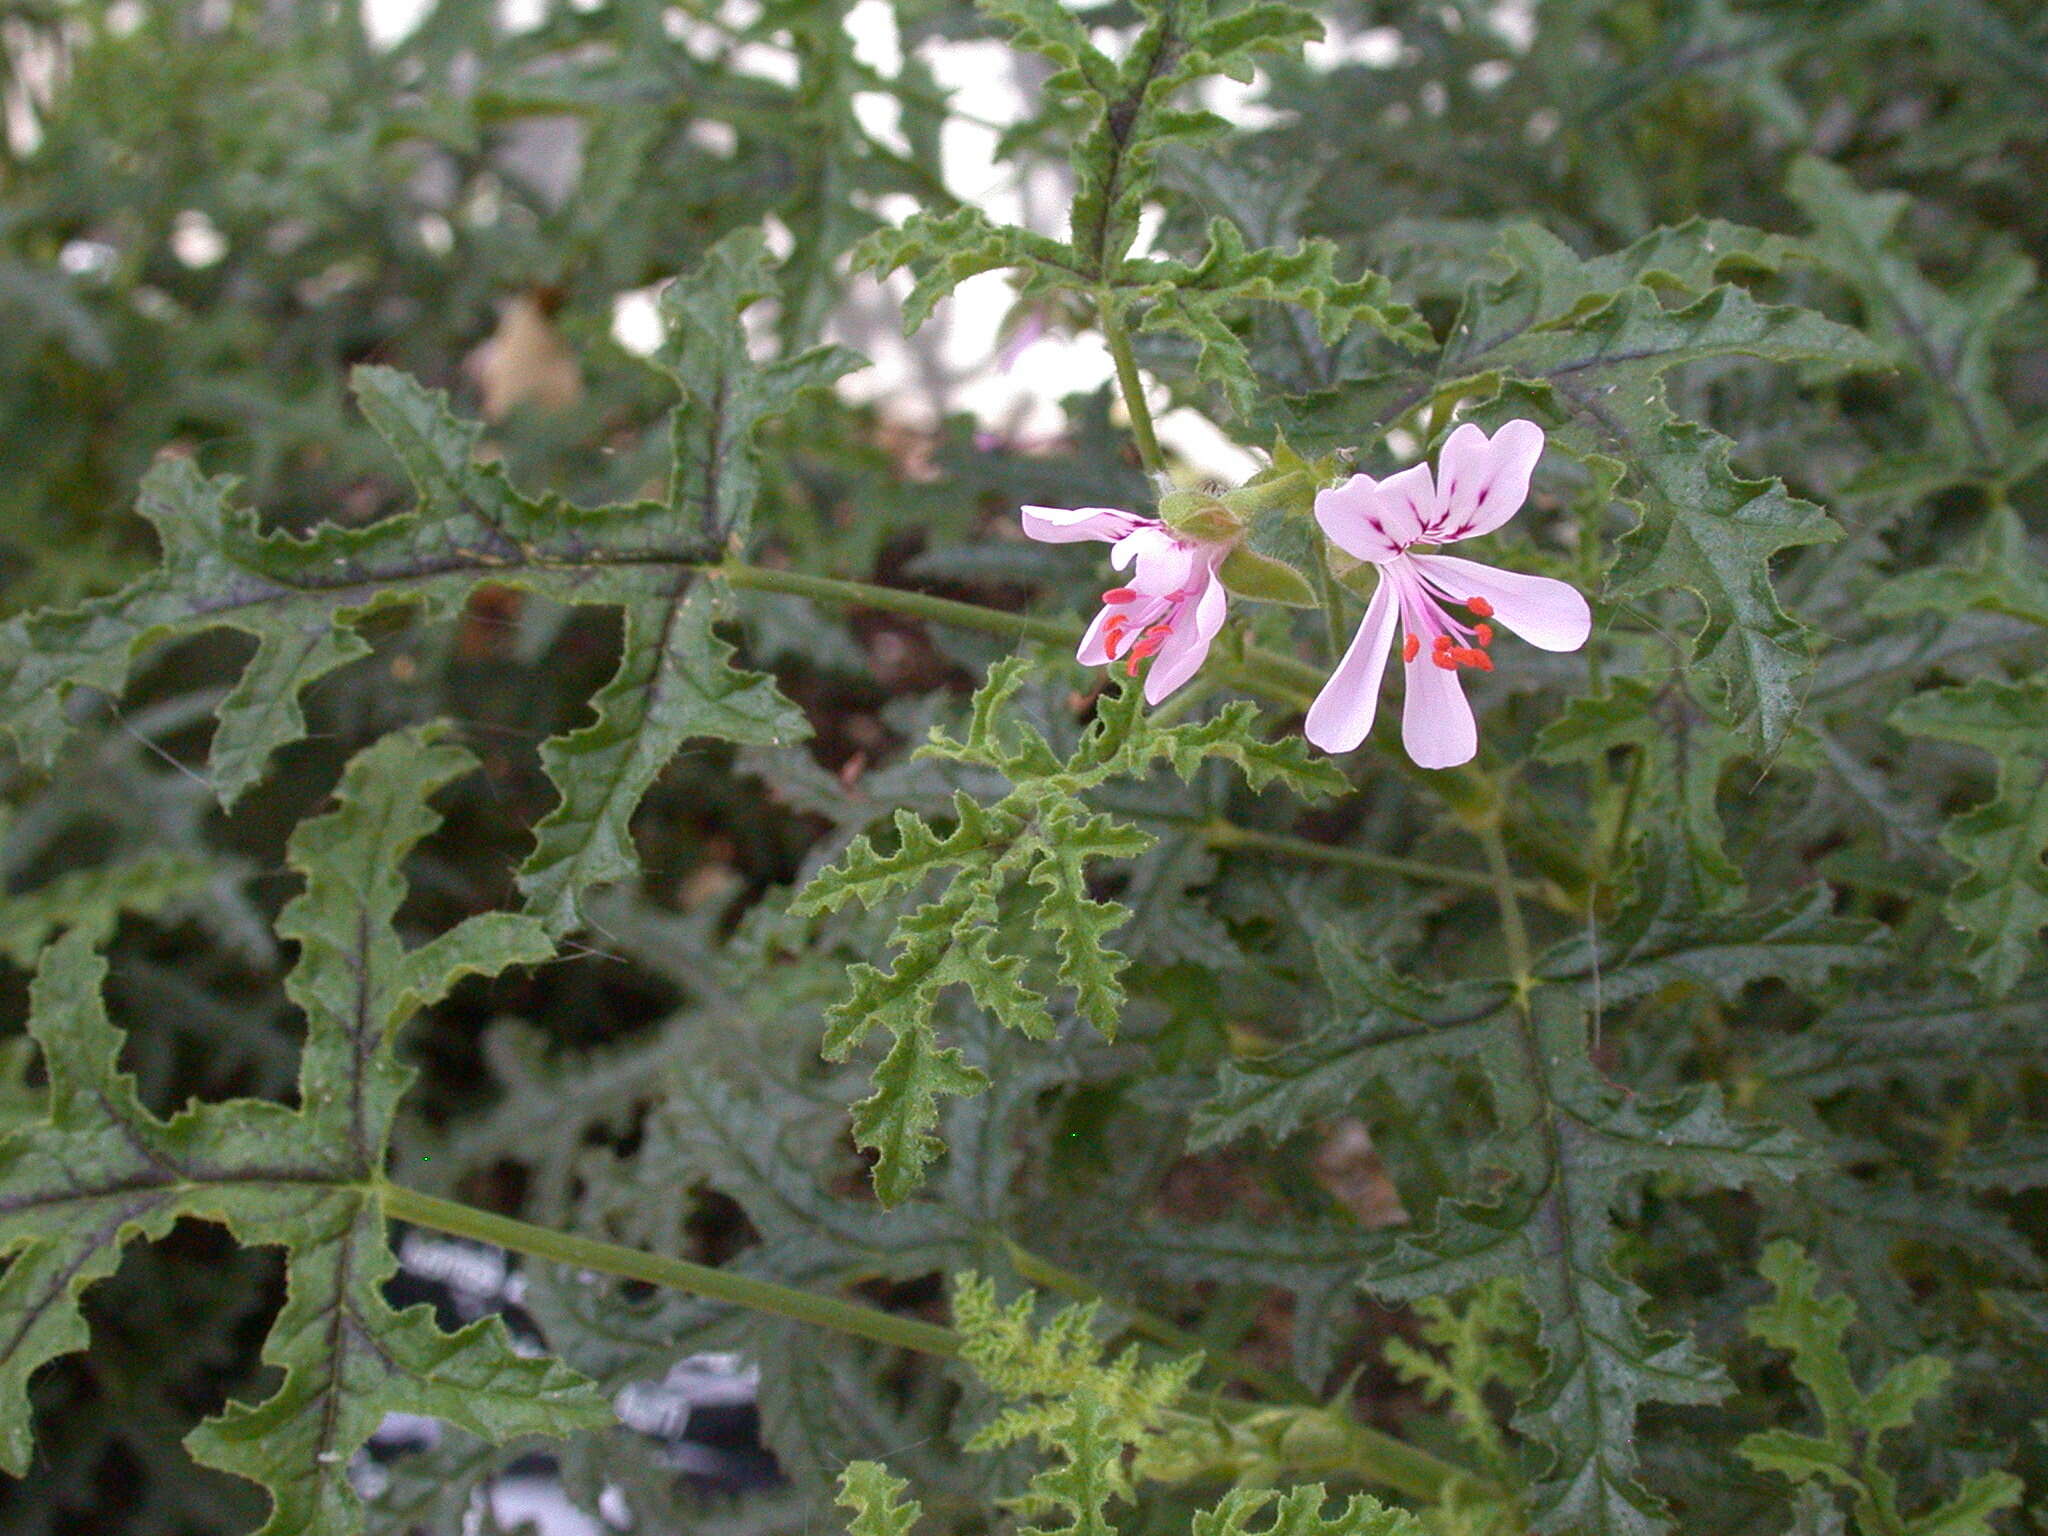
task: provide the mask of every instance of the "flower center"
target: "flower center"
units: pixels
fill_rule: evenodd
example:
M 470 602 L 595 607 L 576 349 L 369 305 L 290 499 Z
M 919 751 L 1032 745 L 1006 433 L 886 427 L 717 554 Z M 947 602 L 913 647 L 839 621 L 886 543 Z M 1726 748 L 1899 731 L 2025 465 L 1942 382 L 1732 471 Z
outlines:
M 1126 610 L 1113 613 L 1103 629 L 1104 647 L 1112 660 L 1125 659 L 1127 675 L 1136 677 L 1140 661 L 1158 652 L 1173 632 L 1191 594 L 1186 588 L 1158 598 L 1147 598 L 1129 586 L 1104 591 L 1101 599 L 1108 608 Z
M 1453 618 L 1424 580 L 1414 579 L 1401 583 L 1400 598 L 1405 635 L 1402 652 L 1404 662 L 1413 663 L 1427 643 L 1433 665 L 1452 672 L 1464 666 L 1483 671 L 1494 670 L 1489 651 L 1494 631 L 1487 621 L 1495 612 L 1487 599 L 1474 595 L 1463 604 L 1479 622 L 1469 626 Z

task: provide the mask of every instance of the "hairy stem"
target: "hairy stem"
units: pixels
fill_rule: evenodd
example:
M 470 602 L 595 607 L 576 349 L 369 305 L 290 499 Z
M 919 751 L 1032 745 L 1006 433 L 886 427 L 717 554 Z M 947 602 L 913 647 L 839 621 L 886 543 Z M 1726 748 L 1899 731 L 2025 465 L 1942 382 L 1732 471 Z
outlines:
M 1334 668 L 1343 656 L 1350 639 L 1346 623 L 1347 613 L 1343 590 L 1339 585 L 1330 566 L 1328 547 L 1319 539 L 1314 542 L 1316 583 L 1324 615 L 1328 663 Z
M 1519 898 L 1518 884 L 1512 872 L 1498 816 L 1494 814 L 1476 828 L 1488 865 L 1509 963 L 1509 972 L 1524 1016 L 1528 1013 L 1529 996 L 1534 987 L 1530 945 Z
M 1105 293 L 1098 300 L 1099 321 L 1106 345 L 1114 363 L 1132 434 L 1142 465 L 1150 475 L 1157 477 L 1165 475 L 1165 460 L 1156 436 L 1148 404 L 1129 338 L 1114 298 Z
M 1263 852 L 1275 855 L 1487 891 L 1495 889 L 1494 874 L 1391 856 L 1351 847 L 1318 843 L 1307 839 L 1246 828 L 1219 818 L 1202 823 L 1201 835 L 1208 846 L 1217 850 Z M 1542 887 L 1534 881 L 1516 881 L 1516 892 L 1534 897 L 1542 895 Z
M 804 1290 L 539 1226 L 380 1180 L 375 1187 L 386 1216 L 422 1227 L 586 1270 L 657 1285 L 942 1358 L 958 1358 L 963 1342 L 954 1330 Z M 1469 1471 L 1423 1450 L 1364 1426 L 1345 1423 L 1341 1472 L 1417 1497 L 1434 1498 L 1449 1484 L 1480 1485 Z M 1111 1301 L 1139 1330 L 1174 1348 L 1201 1351 L 1218 1370 L 1287 1403 L 1303 1404 L 1307 1390 L 1289 1378 L 1210 1350 L 1171 1324 Z M 1086 1281 L 1011 1245 L 1012 1257 L 1022 1278 L 1071 1295 L 1096 1296 Z
M 730 561 L 708 569 L 708 573 L 735 587 L 784 593 L 841 606 L 865 607 L 956 628 L 1068 646 L 1077 644 L 1082 630 L 1071 622 L 1043 618 L 919 592 Z M 1240 662 L 1217 656 L 1214 666 L 1219 676 L 1248 692 L 1292 708 L 1304 708 L 1322 682 L 1319 672 L 1294 658 L 1251 647 Z
M 544 1227 L 384 1182 L 377 1188 L 387 1217 L 578 1268 L 657 1285 L 934 1356 L 953 1358 L 959 1354 L 960 1338 L 950 1329 L 788 1286 Z

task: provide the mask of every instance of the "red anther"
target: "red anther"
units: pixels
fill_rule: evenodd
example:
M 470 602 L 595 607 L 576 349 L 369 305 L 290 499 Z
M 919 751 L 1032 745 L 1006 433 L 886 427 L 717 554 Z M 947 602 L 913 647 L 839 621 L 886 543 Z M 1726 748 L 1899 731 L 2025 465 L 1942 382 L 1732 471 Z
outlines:
M 1493 605 L 1483 597 L 1475 596 L 1467 600 L 1466 605 L 1472 613 L 1483 619 L 1492 617 L 1494 613 Z
M 1455 671 L 1458 664 L 1455 655 L 1447 650 L 1436 650 L 1432 655 L 1431 659 L 1438 667 L 1448 671 Z
M 1441 654 L 1449 652 L 1453 647 L 1455 642 L 1450 634 L 1438 634 L 1433 639 L 1432 648 L 1435 653 Z
M 1469 664 L 1479 670 L 1491 672 L 1495 668 L 1489 655 L 1483 651 L 1473 649 L 1466 653 Z
M 1129 602 L 1138 595 L 1135 589 L 1127 586 L 1110 589 L 1101 594 L 1101 600 L 1106 604 L 1120 604 Z
M 1140 658 L 1135 649 L 1130 655 L 1126 662 L 1125 668 L 1127 676 L 1135 678 L 1138 672 L 1138 665 Z
M 1475 626 L 1474 633 L 1475 638 L 1481 647 L 1490 646 L 1494 637 L 1494 631 L 1490 625 L 1483 622 Z
M 1128 626 L 1128 620 L 1121 616 L 1110 620 L 1104 627 L 1103 636 L 1106 650 L 1113 654 L 1121 643 L 1122 637 Z
M 1132 647 L 1130 654 L 1134 659 L 1148 657 L 1158 651 L 1164 644 L 1171 631 L 1163 627 L 1156 627 L 1145 632 Z
M 1420 638 L 1411 632 L 1405 639 L 1403 650 L 1403 656 L 1404 662 L 1412 663 L 1417 656 L 1420 646 Z

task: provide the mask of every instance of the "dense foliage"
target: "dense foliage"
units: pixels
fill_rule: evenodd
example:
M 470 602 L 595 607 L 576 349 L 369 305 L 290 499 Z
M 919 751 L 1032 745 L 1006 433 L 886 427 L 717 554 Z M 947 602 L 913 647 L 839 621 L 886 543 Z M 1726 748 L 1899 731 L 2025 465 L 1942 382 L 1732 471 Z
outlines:
M 1793 1532 L 1933 1536 L 2048 1529 L 2048 297 L 2048 15 L 2026 0 L 1127 0 L 696 0 L 430 1 L 406 21 L 313 0 L 56 0 L 9 7 L 0 275 L 0 1009 L 0 1526 L 11 1532 L 457 1533 L 491 1520 L 487 1490 L 538 1449 L 604 1529 L 1339 1536 Z M 1527 504 L 1476 556 L 1586 594 L 1591 638 L 1540 650 L 1479 620 L 1437 649 L 1478 712 L 1477 756 L 1441 770 L 1412 763 L 1388 701 L 1359 751 L 1317 752 L 1302 723 L 1389 570 L 1345 553 L 1315 509 L 1348 480 L 1454 460 L 1544 429 Z M 1076 662 L 1107 551 L 1021 537 L 1023 506 L 1160 517 L 1229 610 L 1194 680 L 1149 703 L 1143 681 L 1171 627 L 1088 630 L 1119 664 Z M 707 1492 L 616 1413 L 628 1392 L 711 1350 L 752 1360 L 776 1482 Z M 996 281 L 1011 299 L 1010 345 L 1099 342 L 1106 382 L 1066 396 L 1057 432 L 969 416 L 949 344 Z M 395 1299 L 394 1221 L 519 1254 L 523 1334 Z M 361 1449 L 390 1413 L 440 1421 L 432 1447 L 373 1469 Z M 1239 485 L 1194 462 L 1193 416 L 1259 464 Z M 961 146 L 982 142 L 1025 196 L 963 184 Z M 911 340 L 862 329 L 891 294 Z M 1424 652 L 1386 691 L 1441 687 Z

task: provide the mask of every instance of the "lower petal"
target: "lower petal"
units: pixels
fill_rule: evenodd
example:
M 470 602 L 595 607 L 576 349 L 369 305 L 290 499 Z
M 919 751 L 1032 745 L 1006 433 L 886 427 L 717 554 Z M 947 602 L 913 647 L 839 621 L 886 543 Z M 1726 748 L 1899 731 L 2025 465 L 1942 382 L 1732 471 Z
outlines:
M 1310 707 L 1303 731 L 1309 741 L 1329 753 L 1347 752 L 1359 746 L 1369 732 L 1375 716 L 1380 685 L 1399 615 L 1392 581 L 1383 573 L 1357 632 L 1339 664 Z
M 1476 596 L 1490 605 L 1497 620 L 1529 642 L 1545 650 L 1568 652 L 1582 647 L 1591 632 L 1591 613 L 1585 598 L 1567 583 L 1551 578 L 1501 570 L 1475 561 L 1444 555 L 1410 556 L 1429 584 L 1460 604 Z
M 1085 632 L 1077 652 L 1077 660 L 1081 665 L 1093 667 L 1106 664 L 1112 658 L 1104 636 L 1104 632 L 1116 610 L 1105 606 L 1098 613 Z
M 1192 624 L 1205 642 L 1211 640 L 1221 629 L 1227 614 L 1227 591 L 1212 569 L 1207 572 L 1204 584 L 1192 607 Z
M 1199 670 L 1209 651 L 1210 639 L 1190 624 L 1178 625 L 1153 658 L 1145 679 L 1144 694 L 1147 704 L 1157 705 L 1187 682 Z
M 1449 768 L 1468 762 L 1476 755 L 1476 726 L 1469 702 L 1465 698 L 1457 670 L 1437 666 L 1427 651 L 1406 664 L 1406 691 L 1403 714 L 1403 743 L 1412 760 L 1422 767 L 1433 769 Z

